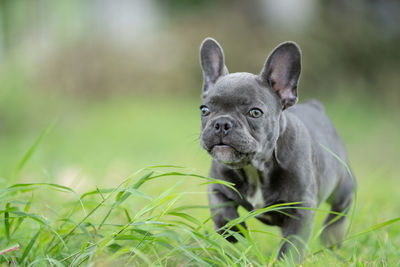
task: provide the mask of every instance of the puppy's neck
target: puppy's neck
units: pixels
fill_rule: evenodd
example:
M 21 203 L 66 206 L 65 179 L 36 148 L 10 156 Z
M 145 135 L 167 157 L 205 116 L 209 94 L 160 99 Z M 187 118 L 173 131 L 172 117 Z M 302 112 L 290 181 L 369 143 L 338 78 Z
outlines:
M 282 136 L 285 132 L 287 128 L 287 118 L 286 113 L 287 112 L 283 111 L 280 116 L 279 120 L 279 124 L 280 128 L 279 136 Z
M 282 112 L 279 118 L 279 132 L 278 137 L 273 146 L 270 150 L 266 151 L 263 151 L 263 153 L 258 154 L 251 162 L 250 166 L 260 171 L 264 172 L 268 170 L 268 169 L 272 169 L 274 165 L 279 164 L 279 160 L 277 158 L 277 153 L 278 139 L 282 137 L 285 133 L 287 128 L 287 117 L 285 112 Z

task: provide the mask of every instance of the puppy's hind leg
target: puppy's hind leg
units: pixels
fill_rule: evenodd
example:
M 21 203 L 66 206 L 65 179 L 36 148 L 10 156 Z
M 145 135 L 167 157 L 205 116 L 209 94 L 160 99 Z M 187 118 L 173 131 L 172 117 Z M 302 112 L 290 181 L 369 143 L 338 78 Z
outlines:
M 346 177 L 339 185 L 333 197 L 331 212 L 327 217 L 324 223 L 324 228 L 321 234 L 321 240 L 324 245 L 328 248 L 332 249 L 340 247 L 345 236 L 347 228 L 347 214 L 353 202 L 354 196 L 354 186 L 355 186 L 351 177 Z

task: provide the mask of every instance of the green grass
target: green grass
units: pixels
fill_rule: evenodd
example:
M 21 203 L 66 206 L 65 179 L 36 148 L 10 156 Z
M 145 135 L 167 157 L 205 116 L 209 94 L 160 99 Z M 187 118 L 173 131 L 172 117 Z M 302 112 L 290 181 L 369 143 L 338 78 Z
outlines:
M 43 109 L 43 101 L 14 100 L 17 107 L 0 138 L 0 244 L 0 252 L 18 245 L 19 249 L 4 253 L 0 259 L 3 265 L 12 260 L 16 265 L 51 266 L 107 266 L 111 265 L 126 266 L 180 266 L 184 265 L 205 266 L 265 266 L 273 263 L 281 240 L 278 229 L 264 225 L 253 218 L 255 214 L 240 209 L 241 220 L 245 220 L 249 228 L 238 244 L 230 244 L 214 232 L 207 203 L 206 184 L 214 181 L 206 178 L 209 166 L 209 156 L 200 149 L 198 142 L 199 127 L 198 116 L 199 101 L 195 99 L 117 98 L 102 102 L 79 102 L 75 99 L 59 99 L 55 95 Z M 329 207 L 323 204 L 317 212 L 314 234 L 303 266 L 395 266 L 400 260 L 399 184 L 396 169 L 399 158 L 398 125 L 392 123 L 388 114 L 368 105 L 355 105 L 339 98 L 328 101 L 327 110 L 341 133 L 348 148 L 350 161 L 359 185 L 357 205 L 352 216 L 351 228 L 342 248 L 333 252 L 323 249 L 319 243 L 318 234 Z M 12 121 L 23 117 L 34 118 L 34 123 L 26 120 Z M 184 166 L 184 168 L 167 166 L 169 164 Z M 154 165 L 164 166 L 145 168 Z

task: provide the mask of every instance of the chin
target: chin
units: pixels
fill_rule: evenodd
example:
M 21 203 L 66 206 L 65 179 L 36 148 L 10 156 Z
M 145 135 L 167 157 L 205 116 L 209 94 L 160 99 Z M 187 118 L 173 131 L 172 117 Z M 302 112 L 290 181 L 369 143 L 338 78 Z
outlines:
M 210 153 L 213 159 L 219 163 L 223 164 L 231 168 L 238 169 L 243 167 L 247 165 L 251 162 L 251 160 L 246 153 L 242 153 L 229 146 L 216 146 L 211 149 Z

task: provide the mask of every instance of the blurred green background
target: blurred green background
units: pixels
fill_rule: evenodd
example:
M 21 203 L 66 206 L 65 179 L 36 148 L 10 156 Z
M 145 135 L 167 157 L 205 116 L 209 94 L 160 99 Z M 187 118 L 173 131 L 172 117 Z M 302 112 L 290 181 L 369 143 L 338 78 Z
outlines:
M 145 0 L 95 0 L 89 1 L 67 0 L 0 0 L 0 167 L 1 187 L 18 182 L 52 182 L 70 186 L 79 193 L 97 186 L 115 186 L 126 176 L 142 167 L 161 164 L 176 164 L 206 176 L 210 163 L 209 156 L 201 150 L 198 139 L 200 130 L 199 111 L 202 75 L 198 60 L 199 45 L 205 37 L 210 36 L 218 40 L 224 49 L 228 68 L 231 72 L 244 71 L 258 73 L 271 50 L 282 41 L 291 40 L 299 44 L 303 53 L 303 69 L 299 86 L 300 102 L 314 97 L 323 102 L 329 115 L 337 127 L 348 149 L 350 161 L 359 183 L 360 213 L 379 212 L 371 221 L 375 223 L 390 218 L 393 213 L 400 212 L 398 168 L 400 157 L 399 123 L 400 45 L 400 3 L 395 0 L 343 1 L 283 0 L 277 1 Z M 19 175 L 12 175 L 19 161 L 45 128 L 55 121 L 54 127 Z M 206 203 L 206 195 L 200 195 L 198 201 Z M 392 205 L 386 210 L 381 207 L 389 201 Z M 165 182 L 157 190 L 163 190 Z

